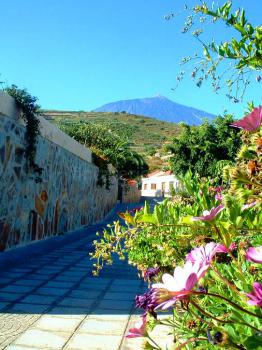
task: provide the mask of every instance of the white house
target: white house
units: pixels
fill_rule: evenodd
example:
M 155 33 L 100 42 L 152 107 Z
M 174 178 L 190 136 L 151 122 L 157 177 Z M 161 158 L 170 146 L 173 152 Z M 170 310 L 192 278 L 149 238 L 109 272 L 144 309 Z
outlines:
M 177 189 L 179 185 L 179 181 L 176 178 L 170 171 L 166 171 L 166 172 L 159 170 L 147 175 L 147 177 L 143 178 L 142 179 L 142 185 L 141 194 L 142 196 L 151 197 L 163 197 L 161 196 L 169 197 L 172 190 L 173 189 Z

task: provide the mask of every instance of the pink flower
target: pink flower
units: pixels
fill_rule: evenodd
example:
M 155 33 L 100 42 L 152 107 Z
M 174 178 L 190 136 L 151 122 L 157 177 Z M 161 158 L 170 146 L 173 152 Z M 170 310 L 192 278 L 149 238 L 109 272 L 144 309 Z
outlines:
M 218 201 L 222 201 L 223 197 L 221 193 L 219 192 L 215 195 L 215 199 Z
M 129 329 L 129 333 L 126 335 L 126 339 L 127 338 L 143 337 L 147 336 L 146 323 L 146 315 L 143 315 L 140 321 L 136 323 L 134 328 Z
M 257 203 L 255 200 L 254 202 L 246 204 L 243 205 L 241 209 L 241 211 L 243 211 L 247 209 L 249 209 L 255 206 Z
M 189 261 L 193 263 L 198 263 L 202 265 L 210 265 L 212 261 L 216 254 L 216 253 L 220 253 L 222 252 L 227 254 L 228 250 L 224 245 L 213 242 L 209 242 L 211 243 L 206 244 L 206 246 L 201 246 L 192 250 L 186 257 L 186 261 Z
M 246 294 L 249 298 L 248 302 L 246 302 L 250 305 L 256 305 L 260 307 L 262 307 L 262 284 L 255 282 L 253 285 L 253 291 L 251 293 L 247 294 Z
M 222 186 L 216 186 L 218 187 L 214 188 L 214 192 L 222 192 L 223 188 Z
M 237 248 L 235 243 L 231 243 L 228 249 L 225 245 L 213 242 L 211 242 L 203 246 L 201 246 L 193 249 L 186 257 L 186 261 L 189 261 L 193 263 L 197 263 L 201 266 L 204 266 L 209 267 L 215 257 L 216 253 L 227 253 Z
M 228 249 L 230 250 L 228 251 L 232 251 L 236 249 L 237 247 L 237 246 L 234 242 L 232 243 L 231 243 Z
M 220 206 L 214 207 L 209 211 L 205 210 L 203 213 L 203 216 L 197 217 L 193 217 L 192 220 L 195 221 L 209 221 L 214 220 L 217 215 L 224 209 L 224 205 L 222 204 L 218 205 Z
M 225 246 L 221 244 L 220 243 L 220 247 L 218 251 L 216 252 L 219 253 L 227 253 L 232 251 L 236 249 L 237 247 L 237 246 L 233 241 L 233 244 L 232 242 L 228 248 Z
M 157 283 L 152 285 L 153 291 L 154 302 L 158 305 L 157 308 L 161 308 L 164 310 L 174 305 L 178 299 L 185 299 L 189 295 L 200 278 L 204 275 L 208 268 L 208 266 L 201 266 L 197 263 L 193 264 L 188 260 L 183 267 L 177 267 L 175 268 L 173 276 L 169 274 L 163 274 L 162 279 L 163 283 Z
M 218 186 L 214 188 L 213 187 L 213 192 L 214 192 L 216 193 L 215 198 L 216 200 L 221 201 L 222 201 L 222 197 L 223 198 L 221 191 L 222 193 L 223 188 L 222 186 Z
M 257 263 L 262 263 L 262 246 L 257 246 L 259 247 L 251 247 L 247 250 L 246 255 L 246 259 L 249 261 Z
M 250 114 L 239 120 L 230 125 L 250 132 L 257 130 L 260 126 L 262 122 L 262 106 L 255 108 L 254 109 Z

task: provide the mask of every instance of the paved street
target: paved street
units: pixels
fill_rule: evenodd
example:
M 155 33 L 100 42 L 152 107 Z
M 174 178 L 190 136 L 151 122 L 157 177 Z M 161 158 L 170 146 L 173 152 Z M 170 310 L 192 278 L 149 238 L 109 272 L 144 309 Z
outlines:
M 3 253 L 0 257 L 1 274 L 0 279 L 0 349 L 13 350 L 61 349 L 70 350 L 117 350 L 140 349 L 141 339 L 132 339 L 128 340 L 124 337 L 125 333 L 138 317 L 139 312 L 134 308 L 134 295 L 143 293 L 146 287 L 141 279 L 137 278 L 137 272 L 124 261 L 116 260 L 113 266 L 106 267 L 98 278 L 92 276 L 92 263 L 88 255 L 96 232 L 101 230 L 117 216 L 114 212 L 101 224 L 90 226 L 46 243 L 36 243 L 13 254 L 8 260 Z M 127 206 L 119 205 L 115 212 L 125 209 Z M 131 209 L 137 205 L 127 205 Z

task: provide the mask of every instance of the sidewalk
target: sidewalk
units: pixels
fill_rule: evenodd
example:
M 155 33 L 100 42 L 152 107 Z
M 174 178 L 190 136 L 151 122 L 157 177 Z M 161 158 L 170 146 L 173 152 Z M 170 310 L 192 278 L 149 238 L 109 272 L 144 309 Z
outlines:
M 42 349 L 89 350 L 125 350 L 132 349 L 139 350 L 141 343 L 141 339 L 132 339 L 128 340 L 123 336 L 137 317 L 138 313 L 134 308 L 134 295 L 144 293 L 145 287 L 142 280 L 138 278 L 136 270 L 124 261 L 115 260 L 113 266 L 106 266 L 99 277 L 92 277 L 92 267 L 93 261 L 90 261 L 88 253 L 96 232 L 101 230 L 117 217 L 114 212 L 104 223 L 89 226 L 70 235 L 72 239 L 65 237 L 52 246 L 43 242 L 43 248 L 36 248 L 32 246 L 41 246 L 41 242 L 22 249 L 22 254 L 18 253 L 16 265 L 13 258 L 8 270 L 2 268 L 0 280 L 0 349 L 13 350 L 38 350 Z M 114 211 L 126 209 L 127 205 L 122 205 Z M 31 250 L 33 259 L 28 259 Z M 19 255 L 23 256 L 24 262 L 19 259 Z M 133 204 L 127 207 L 131 208 L 137 206 Z M 4 261 L 2 253 L 0 263 Z

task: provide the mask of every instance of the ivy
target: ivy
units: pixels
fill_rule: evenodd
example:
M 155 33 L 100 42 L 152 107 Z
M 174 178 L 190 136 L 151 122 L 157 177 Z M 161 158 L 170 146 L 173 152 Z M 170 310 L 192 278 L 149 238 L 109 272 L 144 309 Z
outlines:
M 25 121 L 26 125 L 26 129 L 25 138 L 26 144 L 25 148 L 26 166 L 27 172 L 32 171 L 41 175 L 42 169 L 35 162 L 36 151 L 37 143 L 37 138 L 40 133 L 39 128 L 39 120 L 38 118 L 40 106 L 36 104 L 37 98 L 32 96 L 28 93 L 26 89 L 19 89 L 16 85 L 12 85 L 4 89 L 4 91 L 14 98 L 17 105 L 20 110 L 21 108 L 21 118 Z M 38 176 L 35 180 L 37 182 L 41 181 L 41 178 Z
M 92 159 L 93 163 L 97 166 L 99 170 L 98 175 L 97 181 L 97 185 L 101 187 L 105 186 L 108 191 L 110 188 L 110 178 L 113 174 L 110 172 L 109 167 L 109 161 L 103 158 L 97 154 L 93 152 L 92 153 Z

